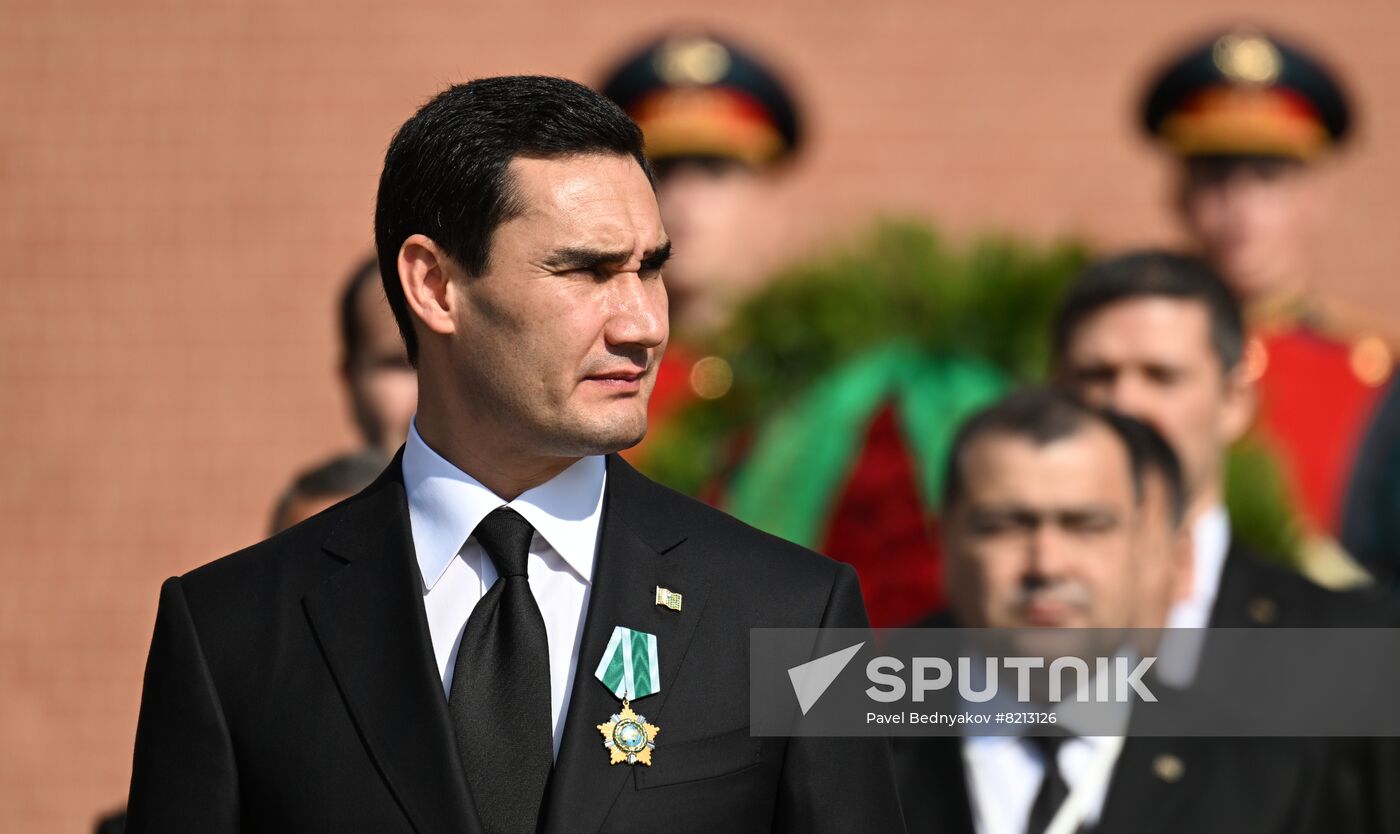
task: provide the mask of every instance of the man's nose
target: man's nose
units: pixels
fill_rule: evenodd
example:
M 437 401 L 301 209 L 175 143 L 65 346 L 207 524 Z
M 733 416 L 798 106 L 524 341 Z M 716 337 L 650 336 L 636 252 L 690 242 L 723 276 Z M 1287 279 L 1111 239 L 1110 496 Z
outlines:
M 643 279 L 636 271 L 616 276 L 610 306 L 612 311 L 605 329 L 605 339 L 612 345 L 631 344 L 652 348 L 661 345 L 667 338 L 669 330 L 668 307 L 664 286 L 659 279 Z
M 1113 381 L 1104 387 L 1104 401 L 1102 405 L 1120 413 L 1143 420 L 1149 415 L 1147 387 L 1136 376 L 1129 374 L 1118 374 Z
M 1029 575 L 1042 582 L 1051 580 L 1062 575 L 1068 562 L 1069 554 L 1065 539 L 1053 524 L 1041 523 L 1030 533 L 1028 541 L 1027 566 Z

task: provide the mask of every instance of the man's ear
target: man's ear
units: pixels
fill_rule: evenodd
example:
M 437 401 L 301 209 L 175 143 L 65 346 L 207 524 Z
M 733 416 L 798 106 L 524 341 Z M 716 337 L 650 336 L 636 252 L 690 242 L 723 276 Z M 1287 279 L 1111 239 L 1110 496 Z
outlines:
M 458 300 L 451 293 L 451 273 L 454 268 L 452 260 L 433 240 L 422 234 L 415 234 L 408 237 L 400 248 L 397 260 L 398 275 L 408 308 L 421 325 L 430 332 L 445 335 L 455 333 L 456 323 L 453 317 L 454 307 Z
M 1254 422 L 1258 405 L 1258 391 L 1256 382 L 1247 366 L 1248 362 L 1242 361 L 1233 370 L 1228 373 L 1225 380 L 1224 403 L 1221 414 L 1221 437 L 1226 445 L 1234 443 L 1246 433 Z

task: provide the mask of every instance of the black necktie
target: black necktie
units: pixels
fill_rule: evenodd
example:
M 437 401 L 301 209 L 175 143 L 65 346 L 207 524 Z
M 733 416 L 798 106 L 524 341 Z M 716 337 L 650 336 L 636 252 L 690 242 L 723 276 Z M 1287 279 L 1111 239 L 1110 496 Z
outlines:
M 485 831 L 489 834 L 533 834 L 552 763 L 553 738 L 547 634 L 541 614 L 527 579 L 528 549 L 535 529 L 516 510 L 502 507 L 487 515 L 473 533 L 496 567 L 499 578 L 475 605 L 464 629 L 454 669 L 449 708 L 469 788 Z
M 1041 752 L 1044 762 L 1044 775 L 1038 792 L 1031 807 L 1026 830 L 1027 834 L 1043 834 L 1046 830 L 1069 795 L 1070 790 L 1059 769 L 1057 758 L 1058 751 L 1066 738 L 1063 734 L 1049 736 L 1029 736 L 1025 739 Z

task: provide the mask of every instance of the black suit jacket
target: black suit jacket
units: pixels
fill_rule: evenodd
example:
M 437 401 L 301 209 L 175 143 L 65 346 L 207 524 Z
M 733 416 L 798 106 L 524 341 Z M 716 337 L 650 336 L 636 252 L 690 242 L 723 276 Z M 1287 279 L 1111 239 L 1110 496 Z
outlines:
M 1316 739 L 1128 737 L 1117 760 L 1095 834 L 1170 832 L 1243 832 L 1302 834 L 1393 830 L 1376 824 L 1378 802 L 1377 775 L 1395 772 L 1365 759 L 1383 754 L 1365 743 Z M 1387 607 L 1372 594 L 1361 592 L 1334 593 L 1318 587 L 1297 574 L 1265 562 L 1237 542 L 1231 542 L 1211 616 L 1211 627 L 1318 627 L 1386 625 Z M 973 813 L 958 739 L 910 737 L 894 739 L 896 773 L 909 834 L 934 831 L 973 834 Z M 945 627 L 953 624 L 947 617 L 934 617 L 922 627 Z
M 1268 563 L 1236 541 L 1232 541 L 1211 615 L 1211 627 L 1380 628 L 1400 626 L 1393 600 L 1378 588 L 1338 592 L 1323 589 L 1296 573 Z M 1336 821 L 1339 830 L 1355 830 L 1378 834 L 1400 834 L 1400 740 L 1389 738 L 1349 738 L 1328 740 L 1329 763 L 1324 815 Z
M 359 831 L 441 834 L 481 831 L 457 754 L 429 636 L 398 457 L 366 491 L 271 539 L 164 583 L 149 659 L 137 735 L 128 832 Z M 607 491 L 591 594 L 563 738 L 541 813 L 541 832 L 886 831 L 902 829 L 885 740 L 753 738 L 749 735 L 748 648 L 750 627 L 865 627 L 867 620 L 852 569 L 760 532 L 646 479 L 617 457 L 609 455 Z M 618 701 L 591 673 L 616 624 L 658 635 L 661 691 L 634 704 L 660 730 L 652 766 L 610 765 L 596 726 L 618 710 Z M 658 584 L 684 595 L 682 612 L 653 604 Z
M 1214 628 L 1279 627 L 1388 627 L 1394 624 L 1394 610 L 1391 601 L 1375 590 L 1331 591 L 1316 585 L 1296 572 L 1269 563 L 1238 541 L 1232 540 L 1224 565 L 1209 625 Z
M 1101 815 L 1093 834 L 1274 834 L 1327 834 L 1352 830 L 1327 817 L 1324 799 L 1326 761 L 1322 743 L 1282 739 L 1135 738 L 1127 738 L 1114 768 Z M 894 742 L 896 773 L 909 834 L 974 834 L 973 812 L 959 738 L 898 738 Z

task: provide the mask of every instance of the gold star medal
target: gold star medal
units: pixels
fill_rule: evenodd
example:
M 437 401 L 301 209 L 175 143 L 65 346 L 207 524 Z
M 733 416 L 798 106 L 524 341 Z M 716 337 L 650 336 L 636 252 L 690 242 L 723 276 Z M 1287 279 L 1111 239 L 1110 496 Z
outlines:
M 622 710 L 612 716 L 609 722 L 596 726 L 604 738 L 604 745 L 610 752 L 610 764 L 615 765 L 624 761 L 630 764 L 639 763 L 650 766 L 655 737 L 659 731 L 658 727 L 646 722 L 646 718 L 631 711 L 629 699 L 624 699 Z
M 610 756 L 610 766 L 621 763 L 650 765 L 656 737 L 660 729 L 632 710 L 630 700 L 659 692 L 659 672 L 656 635 L 616 626 L 595 675 L 611 691 L 622 700 L 622 709 L 607 722 L 597 725 Z

